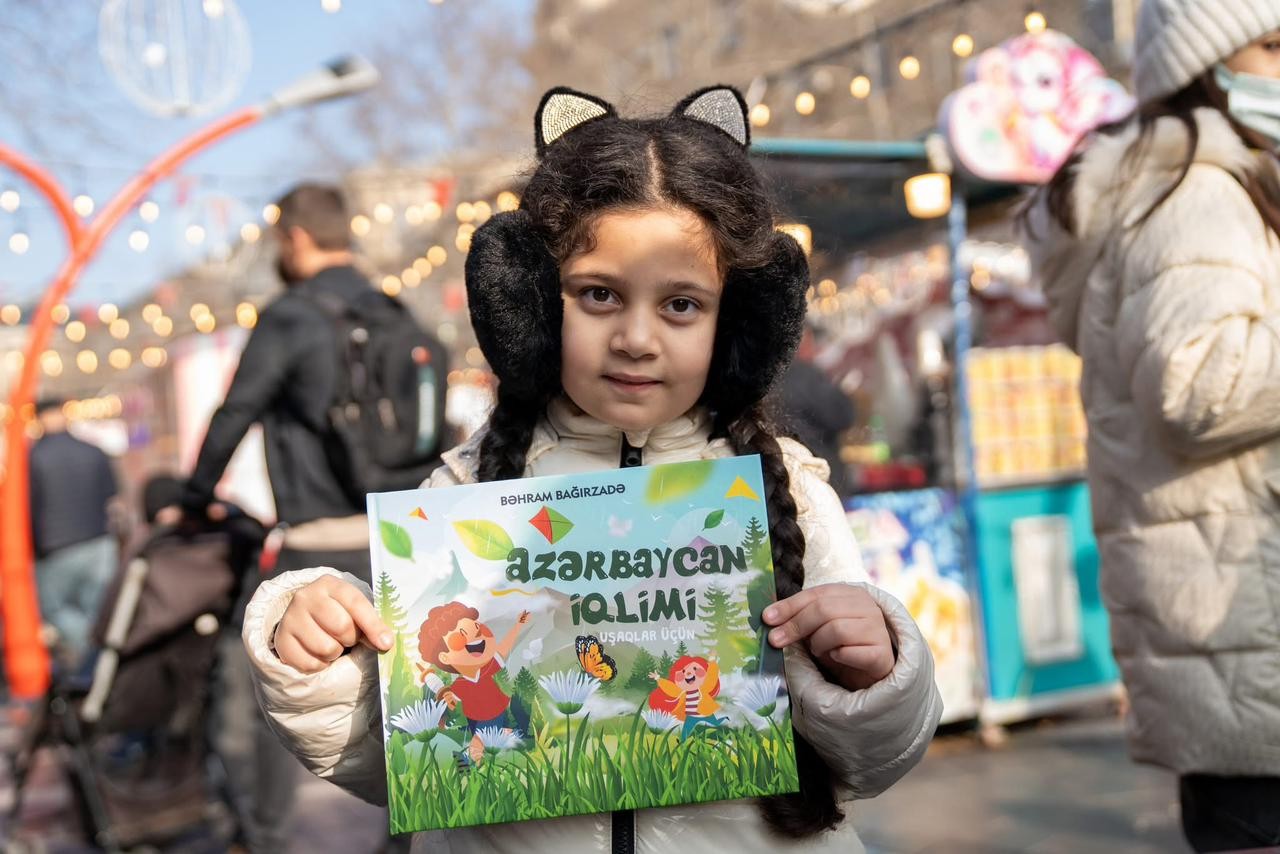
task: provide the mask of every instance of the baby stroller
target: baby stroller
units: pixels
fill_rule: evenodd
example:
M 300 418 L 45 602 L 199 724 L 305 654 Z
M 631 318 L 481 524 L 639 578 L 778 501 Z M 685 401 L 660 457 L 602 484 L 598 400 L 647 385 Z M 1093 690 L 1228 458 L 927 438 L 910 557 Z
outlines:
M 7 826 L 14 828 L 21 813 L 24 786 L 35 751 L 42 746 L 54 746 L 62 757 L 84 831 L 95 845 L 110 852 L 169 842 L 202 829 L 224 840 L 235 832 L 234 814 L 227 806 L 224 774 L 210 744 L 210 700 L 219 636 L 233 616 L 247 568 L 254 566 L 266 531 L 254 519 L 236 511 L 220 522 L 187 523 L 154 531 L 125 560 L 106 596 L 96 633 L 100 648 L 90 675 L 57 672 L 44 703 L 36 708 L 12 763 L 15 793 Z

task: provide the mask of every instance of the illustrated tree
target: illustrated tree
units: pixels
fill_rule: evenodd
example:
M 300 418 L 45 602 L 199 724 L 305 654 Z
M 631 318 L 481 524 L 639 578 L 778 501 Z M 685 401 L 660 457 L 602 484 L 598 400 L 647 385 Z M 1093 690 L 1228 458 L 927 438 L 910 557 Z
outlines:
M 669 674 L 675 659 L 669 651 L 663 653 L 658 666 L 657 671 L 661 674 L 665 676 Z
M 388 717 L 423 698 L 422 688 L 418 684 L 413 672 L 412 664 L 406 651 L 404 634 L 407 615 L 399 603 L 399 593 L 385 572 L 379 576 L 376 600 L 379 616 L 395 635 L 395 641 L 391 653 L 391 672 L 388 690 Z
M 752 517 L 748 525 L 747 531 L 741 546 L 746 552 L 749 560 L 753 568 L 763 571 L 769 571 L 773 565 L 767 537 L 767 532 L 758 518 Z
M 627 689 L 651 690 L 653 686 L 653 681 L 649 673 L 659 670 L 658 662 L 648 650 L 641 648 L 632 667 L 631 674 L 626 684 Z
M 741 645 L 736 641 L 746 625 L 746 612 L 742 603 L 736 601 L 730 591 L 718 585 L 711 585 L 704 592 L 703 601 L 699 611 L 706 629 L 699 637 L 707 651 L 713 654 L 723 673 L 740 668 L 746 659 Z
M 545 722 L 540 705 L 536 702 L 538 691 L 537 679 L 527 667 L 522 667 L 517 674 L 513 684 L 513 698 L 517 698 L 530 713 L 530 731 L 538 731 L 544 726 Z
M 685 642 L 681 640 L 678 645 L 675 654 L 675 658 L 678 659 L 683 657 L 689 655 L 689 650 Z

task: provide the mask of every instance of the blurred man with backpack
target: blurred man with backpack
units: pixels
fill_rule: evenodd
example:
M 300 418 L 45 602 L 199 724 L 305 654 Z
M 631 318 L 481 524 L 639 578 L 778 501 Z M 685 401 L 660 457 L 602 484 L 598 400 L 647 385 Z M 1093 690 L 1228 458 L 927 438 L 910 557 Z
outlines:
M 222 405 L 213 416 L 193 472 L 181 497 L 183 513 L 202 517 L 214 501 L 214 488 L 251 424 L 262 422 L 268 474 L 283 542 L 271 570 L 275 573 L 325 564 L 350 572 L 372 585 L 365 494 L 371 492 L 416 488 L 438 464 L 444 437 L 444 400 L 447 355 L 440 343 L 419 327 L 403 304 L 375 290 L 355 268 L 347 209 L 339 189 L 302 183 L 279 200 L 280 216 L 272 231 L 279 247 L 277 267 L 286 291 L 261 312 Z M 252 780 L 254 815 L 248 835 L 250 852 L 271 852 L 285 849 L 296 784 L 296 761 L 284 751 L 257 712 L 249 679 L 229 678 L 222 687 L 228 708 L 254 709 L 256 733 L 230 733 L 256 742 L 249 775 L 231 773 Z M 240 647 L 238 657 L 225 663 L 224 674 L 249 673 Z
M 287 291 L 261 313 L 222 406 L 215 412 L 181 504 L 188 514 L 200 514 L 213 500 L 214 487 L 251 424 L 263 423 L 268 473 L 285 542 L 274 568 L 277 572 L 319 565 L 337 566 L 370 582 L 365 493 L 417 487 L 437 464 L 442 447 L 446 355 L 441 345 L 418 326 L 403 305 L 375 290 L 354 267 L 347 208 L 337 188 L 303 183 L 279 200 L 280 216 L 273 230 L 279 245 L 278 269 Z

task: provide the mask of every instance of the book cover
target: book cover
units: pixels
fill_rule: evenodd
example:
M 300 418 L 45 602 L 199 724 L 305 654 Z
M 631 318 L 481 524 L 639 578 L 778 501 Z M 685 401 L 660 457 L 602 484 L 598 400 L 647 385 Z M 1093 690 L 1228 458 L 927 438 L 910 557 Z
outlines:
M 378 658 L 392 833 L 771 795 L 799 789 L 782 655 L 768 645 L 760 614 L 776 597 L 760 460 L 750 456 L 371 495 L 368 499 L 376 607 L 397 635 L 393 648 Z

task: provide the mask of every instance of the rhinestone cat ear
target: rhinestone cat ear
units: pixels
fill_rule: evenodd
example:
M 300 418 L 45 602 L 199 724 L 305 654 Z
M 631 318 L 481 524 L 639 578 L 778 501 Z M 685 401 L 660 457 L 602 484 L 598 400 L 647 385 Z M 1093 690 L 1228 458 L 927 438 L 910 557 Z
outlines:
M 726 133 L 740 145 L 746 148 L 750 143 L 750 130 L 747 107 L 742 95 L 733 87 L 719 85 L 698 90 L 686 97 L 674 108 L 672 115 L 682 116 L 707 123 Z
M 596 97 L 564 87 L 557 87 L 548 91 L 543 97 L 535 114 L 535 136 L 537 156 L 541 158 L 549 146 L 573 129 L 587 122 L 608 116 L 616 117 L 617 113 L 612 105 Z

